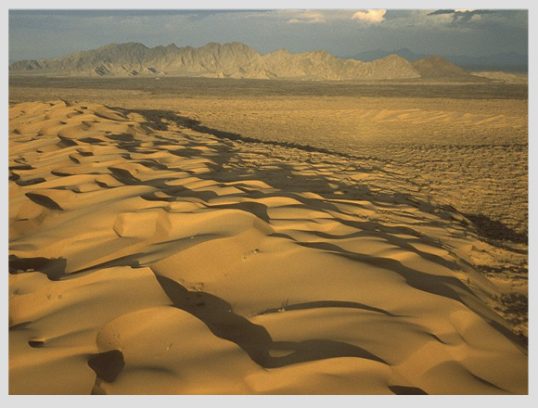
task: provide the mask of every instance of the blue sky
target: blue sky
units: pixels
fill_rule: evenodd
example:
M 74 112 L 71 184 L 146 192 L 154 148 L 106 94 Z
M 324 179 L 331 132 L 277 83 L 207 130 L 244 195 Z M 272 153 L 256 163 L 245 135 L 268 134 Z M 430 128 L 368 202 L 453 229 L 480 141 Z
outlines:
M 217 42 L 241 41 L 263 53 L 284 47 L 293 52 L 322 49 L 339 56 L 349 56 L 363 51 L 379 49 L 390 51 L 401 48 L 408 48 L 417 53 L 448 55 L 487 55 L 506 52 L 526 54 L 528 45 L 527 12 L 523 10 L 384 10 L 348 10 L 218 10 L 212 11 L 180 10 L 101 11 L 95 10 L 46 10 L 10 11 L 9 19 L 10 61 L 61 56 L 75 51 L 95 48 L 106 44 L 135 41 L 151 46 L 174 43 L 179 46 L 200 46 L 212 41 Z

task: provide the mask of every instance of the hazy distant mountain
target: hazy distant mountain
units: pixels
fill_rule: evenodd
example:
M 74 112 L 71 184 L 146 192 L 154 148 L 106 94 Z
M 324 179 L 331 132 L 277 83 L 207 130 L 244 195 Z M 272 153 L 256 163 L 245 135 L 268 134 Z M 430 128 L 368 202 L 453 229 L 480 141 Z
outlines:
M 110 44 L 97 49 L 74 53 L 63 58 L 19 61 L 10 65 L 10 74 L 38 74 L 94 76 L 153 76 L 158 75 L 181 76 L 220 77 L 240 78 L 334 80 L 377 79 L 404 79 L 421 77 L 408 60 L 395 55 L 390 55 L 368 62 L 339 58 L 323 51 L 306 52 L 294 54 L 284 50 L 279 50 L 266 54 L 260 54 L 255 50 L 241 43 L 228 43 L 224 44 L 210 43 L 200 48 L 186 47 L 177 47 L 175 44 L 150 48 L 140 43 Z
M 448 55 L 442 55 L 443 58 L 467 70 L 497 70 L 512 71 L 527 72 L 528 63 L 528 59 L 527 55 L 511 52 L 508 53 L 501 53 L 484 56 Z M 406 48 L 391 51 L 379 50 L 373 50 L 361 52 L 354 55 L 351 58 L 363 61 L 369 61 L 385 57 L 388 55 L 397 55 L 411 61 L 415 61 L 427 57 L 427 55 L 416 53 Z
M 447 57 L 450 61 L 463 67 L 469 70 L 500 70 L 507 71 L 528 72 L 528 56 L 526 55 L 513 52 L 502 53 L 486 56 L 467 56 L 463 55 Z
M 394 54 L 411 61 L 413 61 L 428 56 L 424 54 L 419 54 L 415 53 L 407 48 L 404 48 L 396 50 L 390 52 L 378 49 L 361 52 L 352 56 L 351 58 L 363 61 L 369 61 L 386 57 L 388 55 Z

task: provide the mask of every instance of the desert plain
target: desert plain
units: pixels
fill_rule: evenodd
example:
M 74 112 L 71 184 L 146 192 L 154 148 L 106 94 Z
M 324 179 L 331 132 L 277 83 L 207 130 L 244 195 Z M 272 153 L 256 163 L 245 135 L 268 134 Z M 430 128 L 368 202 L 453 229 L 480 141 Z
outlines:
M 474 82 L 404 81 L 325 82 L 192 78 L 52 78 L 10 77 L 9 193 L 10 247 L 10 393 L 24 394 L 527 394 L 527 301 L 528 169 L 527 84 L 482 79 Z

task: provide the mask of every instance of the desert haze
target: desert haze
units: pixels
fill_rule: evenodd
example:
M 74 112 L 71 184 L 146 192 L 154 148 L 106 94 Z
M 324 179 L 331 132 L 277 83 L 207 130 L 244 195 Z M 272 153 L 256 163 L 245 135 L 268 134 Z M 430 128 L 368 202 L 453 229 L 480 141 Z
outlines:
M 280 50 L 263 54 L 241 43 L 211 44 L 198 48 L 127 43 L 110 45 L 60 58 L 18 61 L 10 66 L 9 157 L 9 325 L 9 385 L 11 394 L 527 394 L 527 212 L 527 75 L 490 70 L 472 73 L 436 55 L 412 61 L 394 55 L 367 62 L 336 57 L 325 51 L 296 53 Z

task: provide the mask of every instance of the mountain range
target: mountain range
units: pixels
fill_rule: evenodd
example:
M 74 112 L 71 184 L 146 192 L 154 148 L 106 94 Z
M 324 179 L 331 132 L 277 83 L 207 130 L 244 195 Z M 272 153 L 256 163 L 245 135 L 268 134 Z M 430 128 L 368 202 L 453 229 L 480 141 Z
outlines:
M 463 69 L 440 57 L 425 57 L 410 61 L 403 56 L 395 54 L 385 55 L 365 61 L 336 57 L 324 51 L 315 51 L 299 53 L 291 53 L 283 48 L 263 55 L 243 43 L 210 43 L 199 48 L 187 47 L 178 47 L 174 44 L 149 48 L 142 43 L 132 43 L 112 44 L 92 50 L 77 52 L 62 58 L 18 61 L 10 65 L 10 74 L 27 74 L 81 76 L 178 76 L 276 79 L 325 80 L 366 80 L 411 79 L 425 78 L 430 79 L 468 79 L 473 77 Z

